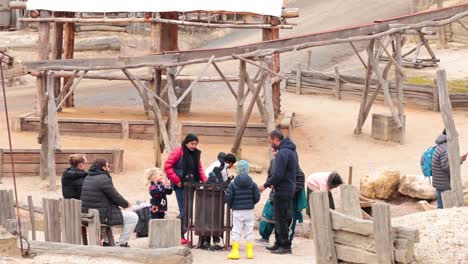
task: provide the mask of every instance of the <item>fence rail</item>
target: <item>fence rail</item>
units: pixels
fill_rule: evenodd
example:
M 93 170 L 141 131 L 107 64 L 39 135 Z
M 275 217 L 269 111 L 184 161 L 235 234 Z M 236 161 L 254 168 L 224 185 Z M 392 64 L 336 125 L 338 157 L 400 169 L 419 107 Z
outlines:
M 361 98 L 364 88 L 365 79 L 361 77 L 338 74 L 329 74 L 307 71 L 301 71 L 293 70 L 288 75 L 286 90 L 290 92 L 294 92 L 302 94 L 318 94 L 335 95 L 338 93 L 341 97 L 354 99 Z M 408 105 L 416 106 L 434 110 L 435 111 L 439 110 L 437 85 L 435 84 L 425 84 L 421 85 L 411 84 L 403 84 L 404 103 Z M 450 93 L 450 99 L 453 107 L 460 108 L 468 108 L 468 94 L 460 93 Z M 370 94 L 377 88 L 378 82 L 375 78 L 370 80 Z M 389 82 L 390 92 L 395 98 L 397 93 L 396 87 L 394 82 Z M 383 102 L 384 98 L 382 90 L 375 100 Z

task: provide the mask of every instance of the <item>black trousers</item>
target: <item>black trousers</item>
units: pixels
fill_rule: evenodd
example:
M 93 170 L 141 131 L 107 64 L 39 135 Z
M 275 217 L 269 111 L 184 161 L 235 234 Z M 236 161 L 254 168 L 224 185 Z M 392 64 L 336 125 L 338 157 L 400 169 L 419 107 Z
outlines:
M 291 242 L 289 239 L 289 227 L 292 221 L 292 197 L 287 196 L 283 196 L 275 194 L 274 197 L 274 204 L 273 202 L 275 213 L 275 240 L 276 238 L 275 245 L 285 248 L 291 248 Z

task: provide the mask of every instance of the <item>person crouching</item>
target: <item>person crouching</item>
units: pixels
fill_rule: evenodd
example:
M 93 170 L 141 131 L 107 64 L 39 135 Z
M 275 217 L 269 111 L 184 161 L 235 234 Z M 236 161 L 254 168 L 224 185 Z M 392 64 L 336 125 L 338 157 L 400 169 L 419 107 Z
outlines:
M 242 232 L 244 232 L 244 237 L 247 242 L 246 249 L 247 247 L 247 259 L 254 259 L 253 246 L 253 242 L 254 236 L 253 232 L 254 226 L 254 210 L 255 204 L 259 202 L 260 198 L 260 193 L 257 185 L 248 174 L 249 170 L 249 165 L 247 161 L 243 160 L 238 162 L 237 169 L 237 175 L 225 191 L 225 198 L 228 205 L 233 211 L 233 227 L 231 235 L 233 240 L 231 253 L 228 255 L 228 259 L 240 259 L 239 248 L 239 240 L 240 242 Z

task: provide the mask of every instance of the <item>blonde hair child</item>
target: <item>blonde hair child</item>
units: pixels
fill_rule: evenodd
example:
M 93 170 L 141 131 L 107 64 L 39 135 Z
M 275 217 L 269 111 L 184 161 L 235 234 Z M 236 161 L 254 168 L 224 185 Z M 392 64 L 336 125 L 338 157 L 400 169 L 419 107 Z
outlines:
M 165 213 L 168 209 L 167 202 L 167 195 L 172 194 L 172 189 L 169 181 L 166 177 L 162 169 L 155 167 L 153 168 L 145 169 L 144 175 L 147 182 L 147 186 L 149 186 L 149 193 L 151 197 L 150 201 L 151 205 L 151 215 L 152 219 L 164 219 Z

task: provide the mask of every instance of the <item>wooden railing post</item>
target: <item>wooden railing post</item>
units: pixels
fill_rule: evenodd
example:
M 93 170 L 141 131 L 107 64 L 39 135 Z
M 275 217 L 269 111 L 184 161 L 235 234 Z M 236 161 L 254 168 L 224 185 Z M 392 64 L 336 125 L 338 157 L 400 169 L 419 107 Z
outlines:
M 362 214 L 360 204 L 359 193 L 358 189 L 354 186 L 350 185 L 342 185 L 340 188 L 341 196 L 340 194 L 341 200 L 341 212 L 346 215 L 358 218 L 362 218 Z
M 379 264 L 391 264 L 395 263 L 393 243 L 391 233 L 392 228 L 391 225 L 390 209 L 390 205 L 382 203 L 377 203 L 372 206 L 372 209 L 374 218 L 373 229 L 374 233 L 377 258 Z
M 312 221 L 312 227 L 314 234 L 314 240 L 316 259 L 317 264 L 337 264 L 337 259 L 334 241 L 329 205 L 328 192 L 318 191 L 320 192 L 313 192 L 310 198 L 309 202 L 311 211 Z

